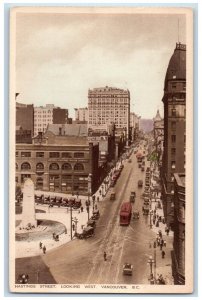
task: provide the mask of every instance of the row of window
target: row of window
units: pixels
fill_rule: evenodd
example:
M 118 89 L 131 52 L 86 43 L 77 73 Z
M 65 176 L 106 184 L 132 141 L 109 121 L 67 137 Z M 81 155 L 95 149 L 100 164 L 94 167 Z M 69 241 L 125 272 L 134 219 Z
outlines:
M 59 158 L 61 153 L 61 157 L 64 158 L 73 158 L 71 157 L 78 158 L 83 158 L 84 156 L 84 152 L 73 152 L 75 153 L 69 152 L 61 152 L 63 153 L 57 152 L 49 152 L 49 158 Z M 27 152 L 29 151 L 25 152 L 21 152 L 21 157 L 31 157 L 31 152 Z M 44 157 L 45 152 L 36 152 L 36 157 Z M 20 152 L 16 151 L 16 157 L 19 157 L 19 153 Z
M 63 170 L 73 170 L 71 169 L 78 170 L 84 170 L 84 165 L 81 163 L 76 163 L 72 168 L 72 165 L 68 163 L 64 163 L 61 168 Z M 31 166 L 30 163 L 26 162 L 25 162 L 21 164 L 21 170 L 31 170 Z M 57 163 L 53 163 L 49 165 L 49 170 L 59 170 L 60 168 L 58 164 Z M 44 169 L 44 165 L 43 163 L 40 163 L 36 164 L 36 170 L 39 171 L 43 171 Z M 18 170 L 18 165 L 16 162 L 16 170 Z

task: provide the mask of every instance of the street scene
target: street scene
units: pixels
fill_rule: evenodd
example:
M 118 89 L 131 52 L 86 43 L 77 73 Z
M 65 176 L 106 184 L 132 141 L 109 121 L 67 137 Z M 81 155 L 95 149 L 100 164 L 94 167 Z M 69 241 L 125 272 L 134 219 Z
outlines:
M 16 36 L 11 45 L 15 50 L 11 60 L 12 71 L 17 79 L 11 101 L 11 112 L 15 118 L 15 139 L 11 151 L 13 155 L 10 192 L 11 223 L 10 228 L 10 287 L 12 291 L 79 293 L 111 293 L 190 292 L 192 288 L 192 249 L 190 245 L 189 274 L 186 273 L 186 236 L 192 244 L 192 238 L 188 232 L 190 224 L 186 226 L 186 209 L 192 205 L 192 199 L 186 200 L 186 180 L 192 176 L 190 167 L 186 165 L 187 143 L 191 133 L 186 113 L 187 75 L 186 66 L 188 41 L 187 22 L 192 19 L 192 11 L 179 8 L 170 13 L 154 10 L 137 13 L 136 9 L 111 10 L 101 9 L 96 10 L 69 8 L 51 10 L 19 7 L 10 13 L 13 20 L 11 31 L 15 30 Z

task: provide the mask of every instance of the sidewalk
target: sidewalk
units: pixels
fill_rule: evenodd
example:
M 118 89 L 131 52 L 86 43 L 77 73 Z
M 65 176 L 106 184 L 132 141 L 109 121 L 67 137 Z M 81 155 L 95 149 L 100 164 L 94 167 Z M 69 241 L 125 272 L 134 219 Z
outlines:
M 153 214 L 151 218 L 152 227 L 152 231 L 156 233 L 156 237 L 160 236 L 159 235 L 159 231 L 161 231 L 163 240 L 166 244 L 163 246 L 161 251 L 159 245 L 158 247 L 157 244 L 155 249 L 153 244 L 152 247 L 153 253 L 153 257 L 156 256 L 156 277 L 157 279 L 159 275 L 162 275 L 165 281 L 166 285 L 173 285 L 172 268 L 172 262 L 171 253 L 173 249 L 173 232 L 171 231 L 170 230 L 168 236 L 165 230 L 166 229 L 166 225 L 165 223 L 164 225 L 162 221 L 159 222 L 159 226 L 157 228 L 156 223 L 156 221 L 154 225 L 153 220 Z M 156 211 L 156 215 L 158 215 L 163 220 L 164 215 L 163 212 L 163 207 L 161 199 L 161 193 L 159 192 L 157 197 L 151 199 L 151 211 L 157 210 Z M 152 175 L 151 184 L 151 185 L 156 183 Z M 162 250 L 165 252 L 165 256 L 163 259 L 162 256 Z M 158 171 L 156 171 L 154 175 L 158 177 Z M 160 207 L 159 209 L 158 203 L 160 203 Z

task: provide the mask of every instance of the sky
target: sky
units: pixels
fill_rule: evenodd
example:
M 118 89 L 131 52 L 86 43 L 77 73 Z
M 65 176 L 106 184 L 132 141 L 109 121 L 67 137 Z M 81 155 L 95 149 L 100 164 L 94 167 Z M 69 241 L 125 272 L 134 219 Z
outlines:
M 186 43 L 185 24 L 185 15 L 181 14 L 105 14 L 91 13 L 79 14 L 57 13 L 18 13 L 16 18 L 16 92 L 20 93 L 17 99 L 18 102 L 30 104 L 32 103 L 36 106 L 51 104 L 69 109 L 70 117 L 74 117 L 74 108 L 87 107 L 88 103 L 88 89 L 107 86 L 129 89 L 131 98 L 131 110 L 143 118 L 153 118 L 158 108 L 163 116 L 163 104 L 161 100 L 163 96 L 164 80 L 170 57 L 173 53 L 177 42 Z

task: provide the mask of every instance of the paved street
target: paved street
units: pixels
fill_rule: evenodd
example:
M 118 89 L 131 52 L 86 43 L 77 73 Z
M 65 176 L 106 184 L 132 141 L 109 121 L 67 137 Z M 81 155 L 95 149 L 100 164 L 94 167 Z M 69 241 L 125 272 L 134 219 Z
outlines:
M 131 157 L 132 162 L 124 161 L 124 168 L 118 181 L 113 189 L 116 193 L 116 201 L 110 201 L 110 189 L 104 200 L 98 203 L 101 216 L 97 224 L 94 236 L 84 240 L 80 240 L 76 239 L 69 243 L 64 244 L 57 248 L 49 251 L 44 255 L 28 258 L 21 258 L 16 260 L 16 269 L 18 274 L 24 272 L 29 266 L 30 278 L 30 282 L 35 283 L 95 283 L 99 284 L 104 283 L 149 284 L 150 267 L 147 263 L 150 255 L 154 256 L 153 242 L 155 241 L 157 232 L 159 228 L 150 228 L 150 217 L 142 214 L 142 205 L 143 201 L 140 197 L 144 190 L 144 187 L 138 188 L 137 183 L 140 178 L 144 181 L 145 173 L 138 168 L 136 157 L 133 153 Z M 125 227 L 119 225 L 119 216 L 120 206 L 122 202 L 129 201 L 130 192 L 136 190 L 136 200 L 133 205 L 133 209 L 138 209 L 140 213 L 140 219 L 131 219 L 130 225 Z M 167 238 L 166 255 L 165 259 L 161 258 L 160 250 L 156 248 L 157 267 L 156 272 L 163 275 L 164 267 L 167 264 L 170 271 L 170 253 L 172 241 L 172 236 Z M 134 270 L 132 276 L 123 276 L 122 271 L 123 264 L 127 262 L 133 264 Z M 105 262 L 103 256 L 104 250 L 107 254 L 107 259 Z M 166 276 L 170 276 L 169 271 Z

